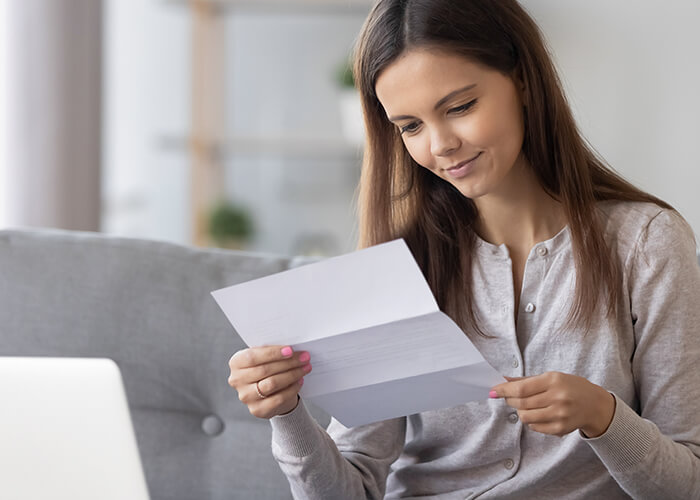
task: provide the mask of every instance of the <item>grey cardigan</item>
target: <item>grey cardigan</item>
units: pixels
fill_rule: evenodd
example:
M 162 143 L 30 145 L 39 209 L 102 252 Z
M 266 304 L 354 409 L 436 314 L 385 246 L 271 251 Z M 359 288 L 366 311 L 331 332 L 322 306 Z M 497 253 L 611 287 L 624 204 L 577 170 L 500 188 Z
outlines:
M 625 296 L 612 322 L 601 312 L 587 334 L 563 326 L 574 292 L 575 271 L 568 227 L 551 239 L 537 244 L 529 254 L 524 274 L 517 328 L 514 321 L 512 270 L 507 248 L 479 241 L 475 255 L 473 284 L 477 311 L 490 338 L 467 333 L 486 359 L 505 376 L 530 376 L 553 370 L 580 375 L 612 392 L 616 399 L 616 410 L 610 428 L 599 438 L 586 439 L 578 431 L 561 438 L 530 431 L 502 400 L 487 400 L 413 415 L 349 429 L 332 419 L 326 431 L 311 418 L 302 401 L 289 415 L 272 417 L 272 452 L 289 481 L 295 499 L 427 498 L 454 499 L 477 498 L 508 498 L 573 499 L 596 498 L 700 499 L 700 275 L 692 230 L 676 213 L 648 203 L 606 202 L 598 205 L 606 225 L 606 239 L 623 264 Z

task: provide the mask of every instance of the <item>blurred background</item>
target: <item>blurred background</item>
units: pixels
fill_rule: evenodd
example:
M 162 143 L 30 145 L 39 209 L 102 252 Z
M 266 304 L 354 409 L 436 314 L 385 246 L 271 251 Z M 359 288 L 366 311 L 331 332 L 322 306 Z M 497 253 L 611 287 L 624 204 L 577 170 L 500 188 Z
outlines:
M 365 0 L 0 0 L 0 227 L 36 226 L 86 230 L 200 246 L 219 246 L 290 255 L 334 255 L 354 250 L 357 241 L 355 195 L 362 154 L 362 126 L 358 100 L 345 69 L 355 38 L 373 2 Z M 624 176 L 674 205 L 699 233 L 700 227 L 700 57 L 700 4 L 697 0 L 641 1 L 636 2 L 528 0 L 522 2 L 540 24 L 550 44 L 581 129 L 595 148 Z

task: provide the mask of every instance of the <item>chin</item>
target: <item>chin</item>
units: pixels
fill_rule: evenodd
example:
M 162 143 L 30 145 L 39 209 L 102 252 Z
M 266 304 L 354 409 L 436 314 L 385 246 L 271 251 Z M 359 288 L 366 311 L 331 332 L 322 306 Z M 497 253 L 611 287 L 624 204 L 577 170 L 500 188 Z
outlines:
M 465 197 L 474 200 L 486 194 L 486 193 L 479 189 L 473 185 L 470 185 L 465 183 L 461 183 L 457 182 L 451 184 Z
M 446 177 L 441 176 L 441 178 L 453 186 L 464 196 L 471 199 L 476 199 L 487 194 L 488 192 L 488 187 L 483 184 L 488 184 L 484 178 L 477 172 L 472 172 L 465 177 L 458 179 L 454 179 L 444 176 Z

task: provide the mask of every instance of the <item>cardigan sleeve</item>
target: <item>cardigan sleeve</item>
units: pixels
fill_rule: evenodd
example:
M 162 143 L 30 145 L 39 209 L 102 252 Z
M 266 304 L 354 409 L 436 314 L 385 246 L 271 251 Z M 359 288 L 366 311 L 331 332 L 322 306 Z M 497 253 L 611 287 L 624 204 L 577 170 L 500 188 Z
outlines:
M 677 499 L 700 498 L 700 273 L 692 230 L 679 215 L 669 210 L 662 210 L 649 223 L 639 236 L 636 247 L 627 267 L 629 289 L 636 346 L 632 360 L 632 369 L 639 406 L 633 409 L 617 396 L 614 417 L 608 429 L 602 436 L 586 440 L 621 487 L 633 498 L 642 499 L 672 498 Z
M 386 481 L 391 465 L 403 451 L 407 419 L 403 417 L 352 428 L 346 428 L 333 418 L 326 431 L 311 417 L 301 398 L 297 407 L 291 413 L 271 418 L 272 434 L 272 453 L 289 482 L 294 499 L 382 499 L 385 493 Z

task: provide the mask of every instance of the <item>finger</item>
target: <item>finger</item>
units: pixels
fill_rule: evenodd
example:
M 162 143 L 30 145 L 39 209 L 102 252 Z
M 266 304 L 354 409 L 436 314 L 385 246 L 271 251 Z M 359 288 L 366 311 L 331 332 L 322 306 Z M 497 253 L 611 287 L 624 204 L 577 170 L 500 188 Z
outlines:
M 522 423 L 529 425 L 548 424 L 559 420 L 552 410 L 551 408 L 538 408 L 540 409 L 526 410 L 519 410 L 518 415 Z
M 260 400 L 256 394 L 257 401 L 248 404 L 249 412 L 256 417 L 268 419 L 281 413 L 281 408 L 287 410 L 286 406 L 291 406 L 293 401 L 297 401 L 297 395 L 302 385 L 297 382 L 271 396 Z
M 300 367 L 309 363 L 310 357 L 309 353 L 305 351 L 296 352 L 290 359 L 272 362 L 248 368 L 244 368 L 240 369 L 237 378 L 238 384 L 254 383 L 275 375 L 281 373 Z
M 280 392 L 284 392 L 288 388 L 298 383 L 312 368 L 310 364 L 307 364 L 302 367 L 287 371 L 259 381 L 248 384 L 244 389 L 239 390 L 239 398 L 243 403 L 248 404 L 254 403 L 262 399 L 267 399 L 275 395 Z M 256 390 L 256 386 L 260 393 L 266 398 L 261 398 Z
M 521 410 L 529 410 L 545 408 L 551 405 L 551 400 L 549 392 L 546 391 L 526 398 L 511 398 L 509 397 L 505 398 L 505 403 L 514 408 Z
M 526 379 L 523 377 L 516 380 L 512 380 L 512 378 L 504 377 L 508 381 L 497 385 L 492 388 L 490 393 L 490 397 L 495 398 L 504 397 L 505 395 L 504 391 L 511 388 L 515 382 Z
M 263 346 L 247 348 L 236 352 L 230 360 L 229 364 L 231 368 L 245 368 L 276 361 L 290 358 L 293 354 L 293 350 L 291 346 L 273 345 L 275 346 Z
M 548 384 L 548 379 L 542 375 L 523 378 L 515 381 L 500 384 L 494 387 L 490 393 L 490 397 L 503 398 L 527 398 L 546 391 Z
M 312 370 L 312 365 L 309 363 L 301 367 L 297 368 L 260 380 L 257 384 L 257 386 L 262 394 L 268 397 L 284 389 L 297 382 Z

